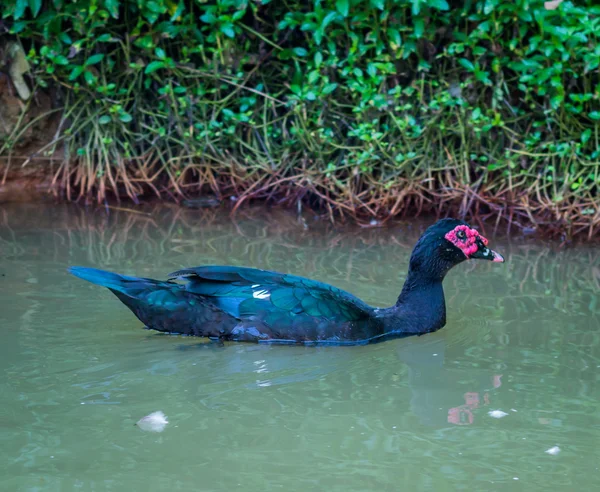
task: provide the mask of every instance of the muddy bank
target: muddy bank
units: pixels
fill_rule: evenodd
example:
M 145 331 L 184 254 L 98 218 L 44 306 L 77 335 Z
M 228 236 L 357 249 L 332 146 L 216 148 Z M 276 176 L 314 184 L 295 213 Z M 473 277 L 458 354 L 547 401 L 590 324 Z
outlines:
M 312 192 L 310 187 L 302 187 L 293 183 L 286 187 L 259 194 L 252 193 L 252 187 L 223 187 L 216 192 L 209 188 L 190 187 L 182 194 L 174 193 L 165 182 L 160 190 L 153 186 L 142 185 L 138 189 L 139 193 L 133 200 L 124 187 L 118 187 L 119 194 L 109 189 L 101 202 L 92 193 L 84 194 L 72 179 L 70 200 L 65 194 L 65 177 L 60 175 L 61 169 L 65 169 L 64 159 L 38 159 L 18 156 L 12 158 L 0 157 L 0 204 L 73 201 L 82 204 L 102 207 L 108 210 L 126 209 L 131 211 L 142 210 L 144 206 L 160 204 L 164 206 L 198 211 L 214 209 L 227 209 L 232 216 L 253 205 L 262 205 L 266 210 L 281 209 L 297 210 L 300 217 L 305 211 L 333 223 L 353 223 L 366 228 L 378 227 L 401 220 L 413 221 L 417 218 L 437 218 L 449 216 L 460 217 L 482 228 L 519 235 L 533 236 L 543 239 L 558 240 L 562 243 L 596 241 L 600 240 L 600 230 L 592 227 L 592 223 L 572 223 L 558 219 L 554 220 L 546 213 L 536 216 L 535 211 L 526 214 L 517 212 L 508 206 L 501 212 L 481 206 L 464 210 L 461 206 L 466 202 L 461 198 L 420 201 L 415 196 L 407 195 L 399 213 L 375 217 L 342 213 L 320 200 Z
M 61 152 L 54 144 L 58 134 L 59 109 L 58 99 L 50 92 L 40 90 L 30 91 L 31 79 L 29 75 L 30 66 L 23 49 L 18 41 L 4 38 L 0 44 L 0 203 L 37 201 L 47 199 L 53 192 L 53 177 L 56 170 L 55 162 L 62 157 Z
M 13 159 L 9 167 L 7 158 L 0 157 L 0 204 L 19 202 L 22 203 L 28 203 L 40 201 L 45 201 L 56 198 L 56 191 L 52 184 L 53 175 L 52 171 L 54 167 L 46 162 L 42 163 L 37 163 L 33 162 L 23 167 L 22 164 L 23 159 Z

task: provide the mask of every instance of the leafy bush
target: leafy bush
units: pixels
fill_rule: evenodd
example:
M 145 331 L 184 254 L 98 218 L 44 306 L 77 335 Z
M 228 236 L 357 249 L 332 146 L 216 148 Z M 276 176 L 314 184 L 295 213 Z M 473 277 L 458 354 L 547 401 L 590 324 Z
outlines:
M 600 8 L 593 2 L 550 2 L 550 10 L 539 0 L 488 0 L 455 2 L 444 0 L 287 0 L 81 0 L 17 0 L 3 9 L 4 22 L 25 46 L 38 86 L 60 88 L 64 104 L 63 134 L 72 164 L 62 166 L 63 184 L 74 180 L 83 192 L 105 193 L 105 184 L 123 185 L 132 196 L 141 191 L 140 183 L 177 189 L 207 184 L 221 194 L 246 192 L 244 196 L 276 196 L 278 190 L 294 191 L 294 199 L 306 192 L 336 210 L 363 216 L 387 216 L 412 207 L 459 203 L 464 213 L 515 211 L 528 220 L 564 221 L 583 227 L 600 218 L 598 199 L 599 174 Z

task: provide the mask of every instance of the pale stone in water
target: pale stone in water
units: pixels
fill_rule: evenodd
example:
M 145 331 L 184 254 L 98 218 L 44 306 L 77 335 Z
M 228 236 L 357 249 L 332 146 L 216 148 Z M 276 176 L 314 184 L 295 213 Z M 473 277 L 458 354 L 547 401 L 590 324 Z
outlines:
M 162 411 L 158 411 L 150 414 L 144 417 L 138 421 L 136 425 L 141 429 L 145 431 L 156 432 L 162 432 L 168 423 L 166 415 Z
M 500 410 L 493 410 L 489 412 L 488 411 L 488 415 L 494 418 L 502 418 L 508 415 L 509 414 Z

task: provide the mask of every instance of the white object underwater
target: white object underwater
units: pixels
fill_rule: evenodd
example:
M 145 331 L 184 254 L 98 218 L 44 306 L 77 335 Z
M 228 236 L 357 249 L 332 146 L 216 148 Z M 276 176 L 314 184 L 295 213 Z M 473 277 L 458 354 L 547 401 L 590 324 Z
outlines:
M 552 455 L 556 455 L 561 451 L 559 447 L 557 446 L 555 446 L 545 451 L 548 454 Z
M 494 410 L 489 412 L 488 411 L 488 415 L 494 418 L 502 418 L 508 415 L 509 414 L 500 410 Z
M 139 428 L 145 431 L 154 432 L 162 432 L 165 428 L 168 423 L 166 415 L 161 411 L 156 411 L 146 416 L 139 420 L 136 424 Z

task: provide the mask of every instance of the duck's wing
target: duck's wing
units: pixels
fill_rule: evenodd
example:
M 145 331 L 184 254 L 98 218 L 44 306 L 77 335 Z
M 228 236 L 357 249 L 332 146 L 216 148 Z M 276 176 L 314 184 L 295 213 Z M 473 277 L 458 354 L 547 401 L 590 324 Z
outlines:
M 277 325 L 281 327 L 301 324 L 309 318 L 340 324 L 367 319 L 372 314 L 373 308 L 355 296 L 336 287 L 302 277 L 275 272 L 243 267 L 221 266 L 203 266 L 179 270 L 169 275 L 170 280 L 178 280 L 187 281 L 186 290 L 201 296 L 209 298 L 214 304 L 227 313 L 240 319 L 257 319 L 270 326 Z

